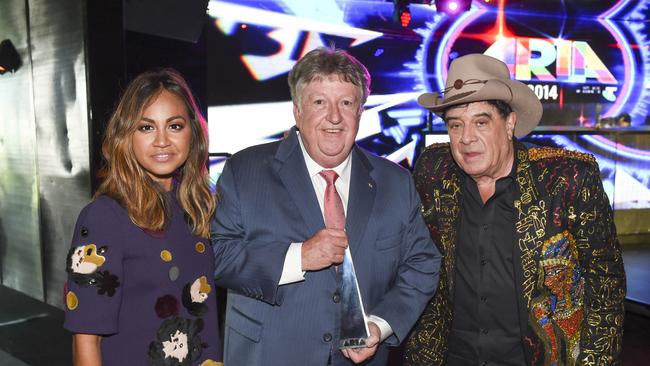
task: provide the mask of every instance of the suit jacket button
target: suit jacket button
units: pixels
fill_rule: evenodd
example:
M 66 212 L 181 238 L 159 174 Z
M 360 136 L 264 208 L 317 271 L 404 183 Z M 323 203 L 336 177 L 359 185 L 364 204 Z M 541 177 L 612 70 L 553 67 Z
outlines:
M 341 298 L 339 293 L 338 291 L 334 293 L 332 297 L 332 301 L 335 303 L 339 303 L 341 300 Z
M 332 339 L 332 335 L 329 333 L 325 333 L 322 338 L 324 342 L 330 342 Z

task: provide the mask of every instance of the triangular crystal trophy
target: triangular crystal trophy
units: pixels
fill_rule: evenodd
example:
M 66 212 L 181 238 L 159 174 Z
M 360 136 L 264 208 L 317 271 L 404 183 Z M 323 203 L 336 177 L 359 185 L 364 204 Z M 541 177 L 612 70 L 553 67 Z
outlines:
M 341 296 L 342 310 L 339 348 L 356 348 L 365 347 L 367 338 L 369 337 L 369 330 L 367 324 L 365 313 L 350 251 L 348 246 L 345 252 L 344 260 L 339 269 L 341 277 Z

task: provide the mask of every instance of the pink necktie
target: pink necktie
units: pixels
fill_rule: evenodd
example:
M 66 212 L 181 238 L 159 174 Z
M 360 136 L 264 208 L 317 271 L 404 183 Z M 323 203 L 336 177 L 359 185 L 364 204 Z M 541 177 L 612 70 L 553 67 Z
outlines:
M 345 229 L 345 215 L 342 201 L 335 187 L 335 182 L 339 176 L 334 170 L 324 170 L 319 173 L 326 181 L 327 185 L 324 197 L 324 210 L 325 224 L 327 228 L 340 229 Z
M 340 331 L 339 342 L 338 346 L 343 348 L 364 346 L 369 334 L 362 302 L 352 259 L 349 248 L 346 250 L 343 262 L 340 266 L 334 266 L 337 276 L 337 292 L 340 293 L 341 308 Z M 334 170 L 324 170 L 319 173 L 327 182 L 324 198 L 324 214 L 326 227 L 336 229 L 345 229 L 345 214 L 342 201 L 335 187 L 335 182 L 339 175 Z

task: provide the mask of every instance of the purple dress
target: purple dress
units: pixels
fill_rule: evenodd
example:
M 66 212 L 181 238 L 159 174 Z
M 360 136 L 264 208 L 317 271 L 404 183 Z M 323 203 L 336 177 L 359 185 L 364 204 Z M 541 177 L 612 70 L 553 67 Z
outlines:
M 165 232 L 146 232 L 132 223 L 126 210 L 110 197 L 101 196 L 85 207 L 79 215 L 66 265 L 68 279 L 65 290 L 66 313 L 64 327 L 71 332 L 103 335 L 101 347 L 103 365 L 214 365 L 223 358 L 218 326 L 216 296 L 213 278 L 214 266 L 210 240 L 193 235 L 173 194 L 169 194 L 171 223 Z

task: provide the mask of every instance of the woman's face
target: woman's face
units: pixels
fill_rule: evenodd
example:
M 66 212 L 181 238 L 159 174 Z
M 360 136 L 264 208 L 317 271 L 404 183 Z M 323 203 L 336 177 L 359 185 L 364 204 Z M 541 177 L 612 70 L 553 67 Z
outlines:
M 171 189 L 173 173 L 184 164 L 188 157 L 190 148 L 191 134 L 190 119 L 184 102 L 177 96 L 163 89 L 159 95 L 155 96 L 152 103 L 144 109 L 141 120 L 137 122 L 137 127 L 132 137 L 133 150 L 137 161 L 150 177 L 159 183 L 167 190 Z

